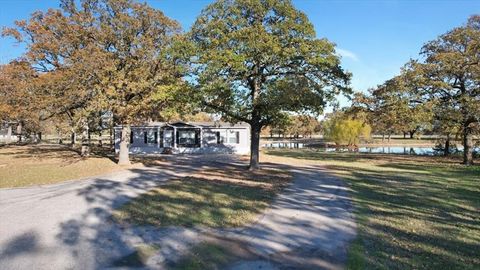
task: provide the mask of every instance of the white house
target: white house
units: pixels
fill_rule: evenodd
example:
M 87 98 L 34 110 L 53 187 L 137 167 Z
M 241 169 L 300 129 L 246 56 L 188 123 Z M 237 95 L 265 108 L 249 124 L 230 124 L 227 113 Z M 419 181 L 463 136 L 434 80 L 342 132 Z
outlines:
M 131 127 L 130 142 L 130 154 L 156 154 L 168 152 L 177 153 L 232 153 L 244 155 L 250 153 L 250 126 L 246 123 L 238 123 L 236 124 L 216 122 L 197 122 L 193 123 L 179 122 L 170 123 L 166 122 L 151 122 L 151 123 Z M 120 148 L 121 126 L 115 127 L 115 150 L 118 154 Z

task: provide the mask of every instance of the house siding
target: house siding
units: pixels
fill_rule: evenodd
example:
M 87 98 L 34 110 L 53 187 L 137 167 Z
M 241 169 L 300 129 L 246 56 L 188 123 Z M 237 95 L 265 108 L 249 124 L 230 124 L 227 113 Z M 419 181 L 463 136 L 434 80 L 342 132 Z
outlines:
M 200 147 L 184 147 L 178 146 L 176 141 L 176 147 L 172 148 L 174 153 L 228 153 L 244 155 L 249 154 L 250 150 L 250 129 L 248 126 L 236 127 L 226 127 L 204 126 L 195 126 L 195 128 L 200 128 Z M 161 154 L 164 150 L 160 141 L 164 136 L 160 135 L 162 125 L 156 126 L 139 126 L 131 127 L 131 131 L 133 136 L 133 142 L 130 146 L 130 154 Z M 115 127 L 115 150 L 118 154 L 120 146 L 121 127 Z M 145 143 L 145 132 L 153 134 L 157 131 L 156 142 L 154 143 Z M 224 139 L 218 143 L 218 138 L 217 133 Z M 176 129 L 179 130 L 185 128 L 183 127 Z M 176 134 L 173 135 L 176 139 Z

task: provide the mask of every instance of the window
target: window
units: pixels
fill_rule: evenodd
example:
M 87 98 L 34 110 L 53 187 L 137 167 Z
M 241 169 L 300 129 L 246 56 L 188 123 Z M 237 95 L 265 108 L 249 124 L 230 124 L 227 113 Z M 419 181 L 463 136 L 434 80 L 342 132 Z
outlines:
M 231 131 L 229 135 L 229 143 L 232 144 L 239 144 L 240 134 L 239 136 L 239 131 L 233 132 Z
M 198 129 L 177 129 L 177 143 L 179 146 L 188 147 L 200 147 L 200 130 Z
M 221 144 L 224 143 L 224 138 L 218 130 L 216 133 L 216 136 L 217 144 Z
M 157 143 L 158 135 L 157 131 L 150 130 L 148 131 L 144 131 L 144 143 L 147 144 L 155 144 Z

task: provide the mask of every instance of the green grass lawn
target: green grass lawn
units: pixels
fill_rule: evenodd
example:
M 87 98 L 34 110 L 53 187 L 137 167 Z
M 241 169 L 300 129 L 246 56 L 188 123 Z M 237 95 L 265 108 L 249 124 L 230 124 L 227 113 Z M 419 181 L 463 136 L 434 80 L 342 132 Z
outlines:
M 115 162 L 105 157 L 93 155 L 91 157 L 84 159 L 75 151 L 64 145 L 56 145 L 40 144 L 38 145 L 29 145 L 19 146 L 13 145 L 0 147 L 0 188 L 22 187 L 36 185 L 58 183 L 66 180 L 75 179 L 97 175 L 121 169 Z
M 240 226 L 252 222 L 260 212 L 268 206 L 276 194 L 290 179 L 290 174 L 276 170 L 264 170 L 257 172 L 251 172 L 242 167 L 233 165 L 222 169 L 213 169 L 196 172 L 193 176 L 170 181 L 134 199 L 114 212 L 114 216 L 118 221 L 144 225 L 165 226 L 189 226 L 200 225 L 212 227 L 231 227 Z
M 460 160 L 437 157 L 426 157 L 348 153 L 326 153 L 313 150 L 282 150 L 269 150 L 262 160 L 293 158 L 295 162 L 318 163 L 323 164 L 331 170 L 333 174 L 340 176 L 348 182 L 351 188 L 359 227 L 359 236 L 350 247 L 348 269 L 480 269 L 480 166 L 465 167 L 459 164 Z
M 198 245 L 193 247 L 188 254 L 184 255 L 180 259 L 173 267 L 168 267 L 172 270 L 193 270 L 216 269 L 221 269 L 220 267 L 226 264 L 232 260 L 232 258 L 236 258 L 227 249 L 221 246 L 210 243 L 201 243 Z

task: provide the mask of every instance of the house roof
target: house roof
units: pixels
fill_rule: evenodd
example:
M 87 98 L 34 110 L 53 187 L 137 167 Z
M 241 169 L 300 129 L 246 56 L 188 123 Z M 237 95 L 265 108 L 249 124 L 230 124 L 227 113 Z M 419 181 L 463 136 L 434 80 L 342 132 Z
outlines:
M 198 126 L 207 127 L 213 127 L 232 128 L 244 128 L 249 127 L 251 126 L 247 123 L 243 122 L 234 123 L 224 122 L 192 122 L 192 124 L 194 124 Z
M 132 127 L 158 127 L 164 126 L 187 127 L 199 127 L 206 128 L 204 127 L 226 128 L 247 128 L 251 126 L 247 123 L 243 122 L 234 123 L 236 124 L 225 122 L 190 122 L 176 121 L 174 122 L 150 122 L 143 124 L 132 125 L 134 126 Z M 122 126 L 116 126 L 116 128 L 120 128 Z

